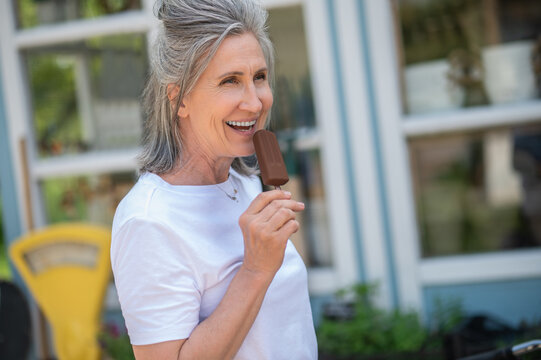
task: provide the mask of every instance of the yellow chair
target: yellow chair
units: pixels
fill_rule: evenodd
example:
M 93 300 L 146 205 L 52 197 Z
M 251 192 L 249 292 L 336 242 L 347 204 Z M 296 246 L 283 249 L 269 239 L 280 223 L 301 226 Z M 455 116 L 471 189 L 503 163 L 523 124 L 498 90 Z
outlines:
M 62 224 L 48 227 L 28 234 L 20 238 L 10 246 L 10 257 L 53 329 L 55 351 L 60 360 L 96 360 L 100 358 L 100 350 L 97 338 L 100 327 L 100 318 L 104 298 L 111 272 L 109 252 L 111 235 L 109 229 L 96 226 L 80 224 Z

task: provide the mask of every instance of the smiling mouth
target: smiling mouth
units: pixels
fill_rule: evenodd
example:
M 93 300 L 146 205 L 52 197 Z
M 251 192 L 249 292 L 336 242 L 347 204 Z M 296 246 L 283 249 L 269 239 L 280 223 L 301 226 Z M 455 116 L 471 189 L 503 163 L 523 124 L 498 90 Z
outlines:
M 236 122 L 238 121 L 226 121 L 226 124 L 232 128 L 238 131 L 250 131 L 256 123 L 258 121 L 254 120 L 251 120 L 253 121 Z

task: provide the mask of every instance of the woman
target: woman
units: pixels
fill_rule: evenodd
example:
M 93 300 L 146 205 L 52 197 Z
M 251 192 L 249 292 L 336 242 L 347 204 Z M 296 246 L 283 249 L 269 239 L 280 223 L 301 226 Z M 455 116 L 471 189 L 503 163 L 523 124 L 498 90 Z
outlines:
M 121 307 L 135 355 L 139 359 L 317 359 L 317 348 L 309 302 L 304 264 L 288 238 L 299 228 L 295 213 L 304 210 L 304 205 L 292 199 L 290 193 L 278 190 L 261 193 L 261 185 L 253 170 L 241 159 L 254 153 L 252 138 L 255 131 L 264 127 L 273 101 L 269 80 L 272 74 L 273 60 L 272 46 L 265 31 L 266 12 L 250 0 L 163 0 L 156 4 L 157 15 L 163 24 L 163 31 L 158 35 L 151 65 L 151 74 L 144 96 L 147 114 L 139 180 L 117 209 L 113 225 L 111 259 Z

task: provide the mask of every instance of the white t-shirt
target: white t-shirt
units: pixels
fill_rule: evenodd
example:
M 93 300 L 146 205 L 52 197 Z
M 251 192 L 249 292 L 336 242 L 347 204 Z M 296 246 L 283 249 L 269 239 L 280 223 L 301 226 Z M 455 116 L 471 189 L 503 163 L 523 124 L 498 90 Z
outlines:
M 174 186 L 152 173 L 145 173 L 118 206 L 113 223 L 111 251 L 111 262 L 122 311 L 132 344 L 141 345 L 188 338 L 195 327 L 215 310 L 243 261 L 243 236 L 237 220 L 262 189 L 258 178 L 242 176 L 231 169 L 228 181 L 219 185 L 197 186 Z M 307 287 L 306 267 L 290 240 L 286 248 L 284 261 L 269 287 L 258 315 L 235 359 L 317 359 L 317 346 Z M 225 193 L 233 193 L 233 188 L 238 189 L 237 202 L 227 197 Z

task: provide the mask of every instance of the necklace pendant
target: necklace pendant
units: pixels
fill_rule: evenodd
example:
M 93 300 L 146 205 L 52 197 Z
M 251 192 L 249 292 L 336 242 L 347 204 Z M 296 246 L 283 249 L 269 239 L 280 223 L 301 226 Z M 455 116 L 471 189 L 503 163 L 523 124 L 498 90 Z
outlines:
M 218 184 L 215 184 L 216 187 L 221 191 L 231 200 L 237 202 L 235 203 L 239 203 L 239 201 L 236 195 L 238 194 L 238 190 L 235 188 L 233 184 L 231 184 L 232 190 L 233 190 L 233 194 L 230 194 L 225 190 Z M 231 179 L 232 182 L 232 179 L 230 178 L 228 178 L 228 182 Z

